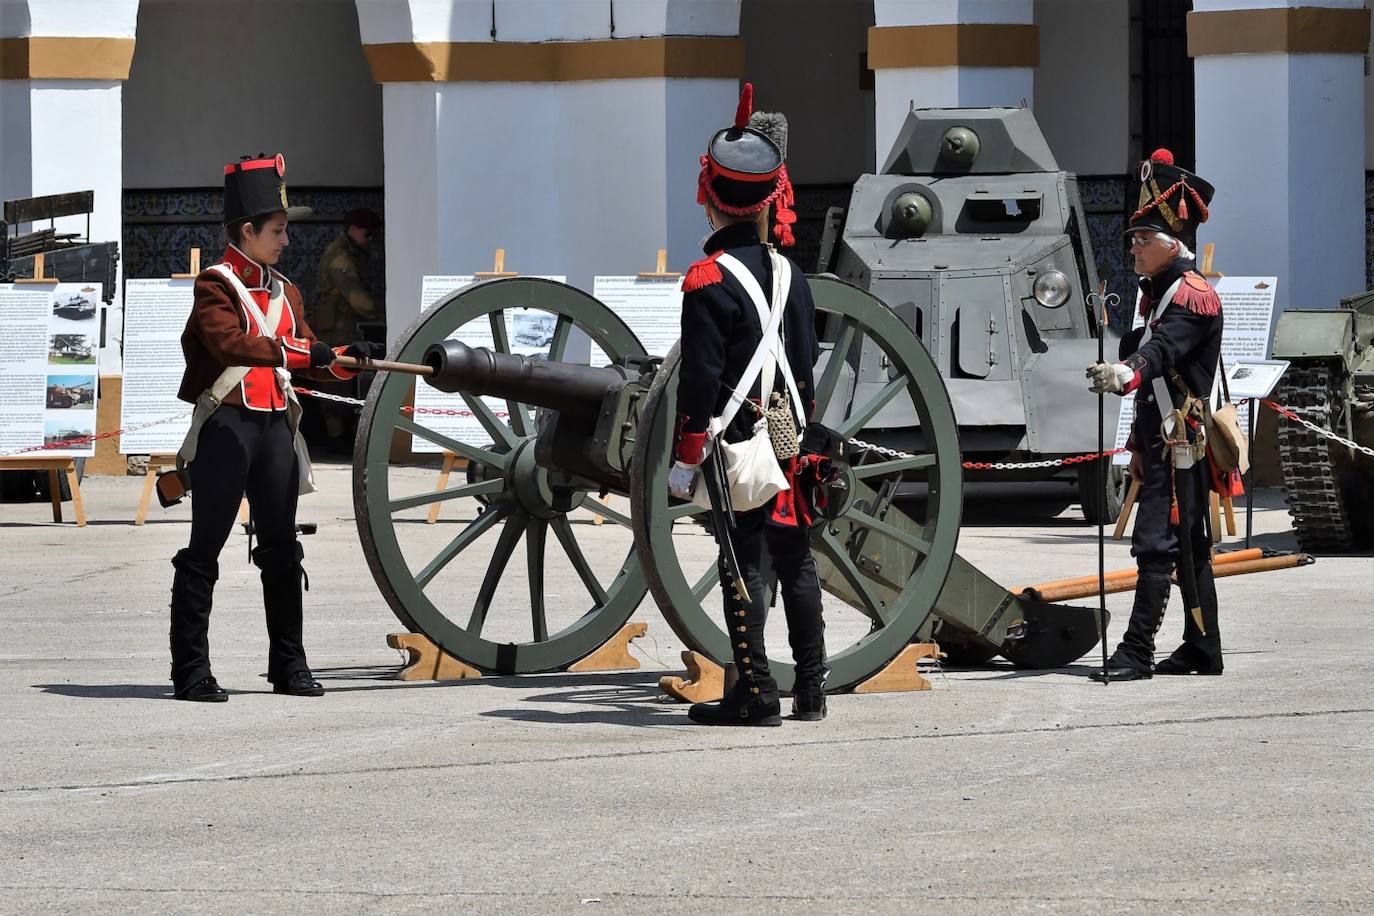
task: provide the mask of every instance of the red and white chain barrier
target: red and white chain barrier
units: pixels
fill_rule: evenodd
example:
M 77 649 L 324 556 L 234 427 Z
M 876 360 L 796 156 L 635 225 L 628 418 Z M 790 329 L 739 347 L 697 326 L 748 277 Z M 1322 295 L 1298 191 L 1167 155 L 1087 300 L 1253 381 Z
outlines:
M 0 452 L 0 459 L 30 455 L 41 452 L 73 449 L 99 441 L 116 437 L 125 433 L 137 431 L 179 420 L 190 415 L 192 411 L 188 410 L 179 414 L 152 421 L 101 433 L 61 440 L 55 442 L 8 451 Z
M 1301 416 L 1294 410 L 1269 400 L 1263 400 L 1261 403 L 1283 416 L 1304 426 L 1322 437 L 1340 444 L 1345 447 L 1374 458 L 1374 448 L 1360 445 L 1333 432 Z
M 0 458 L 16 457 L 47 451 L 70 449 L 181 419 L 190 415 L 191 410 L 157 420 L 111 431 L 0 453 Z M 988 462 L 964 461 L 962 467 L 968 470 L 1018 470 L 1041 469 L 1085 463 L 1125 453 L 1127 449 L 1121 448 L 1073 456 L 1022 462 Z M 1298 412 L 1270 400 L 1261 400 L 1262 404 L 1279 414 L 1306 427 L 1322 437 L 1373 458 L 1374 448 L 1360 445 L 1301 416 Z M 918 456 L 851 437 L 849 442 L 853 445 L 891 459 L 910 459 Z M 420 408 L 407 406 L 401 409 L 410 414 L 471 418 L 476 415 L 470 409 Z M 366 405 L 362 400 L 296 386 L 297 394 L 358 407 Z
M 962 465 L 963 469 L 976 470 L 1009 470 L 1040 469 L 1061 466 L 1066 466 L 1094 461 L 1104 457 L 1109 457 L 1126 452 L 1125 447 L 1098 453 L 1022 462 L 987 462 L 965 461 Z M 855 438 L 851 437 L 848 441 L 858 448 L 871 451 L 888 458 L 897 459 L 909 459 L 917 456 Z

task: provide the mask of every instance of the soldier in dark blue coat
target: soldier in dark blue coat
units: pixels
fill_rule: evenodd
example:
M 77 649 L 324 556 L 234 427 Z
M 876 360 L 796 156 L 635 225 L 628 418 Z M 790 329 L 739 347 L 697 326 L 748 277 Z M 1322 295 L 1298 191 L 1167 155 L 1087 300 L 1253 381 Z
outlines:
M 770 206 L 775 216 L 774 234 L 782 245 L 792 244 L 792 191 L 778 143 L 748 125 L 752 106 L 752 86 L 746 84 L 734 125 L 715 133 L 702 160 L 698 199 L 704 207 L 711 233 L 704 243 L 705 258 L 693 264 L 683 283 L 681 373 L 677 399 L 678 423 L 671 486 L 680 496 L 688 492 L 708 446 L 708 426 L 723 410 L 764 335 L 755 305 L 736 277 L 717 262 L 725 252 L 744 264 L 768 297 L 774 280 L 766 229 Z M 778 691 L 763 643 L 768 598 L 761 573 L 765 543 L 779 582 L 796 669 L 793 716 L 805 720 L 819 720 L 825 716 L 825 654 L 819 582 L 808 539 L 809 512 L 794 486 L 758 509 L 737 513 L 732 542 L 750 595 L 746 602 L 738 599 L 721 563 L 726 623 L 740 680 L 722 702 L 693 705 L 690 718 L 702 724 L 777 725 L 781 722 Z M 788 362 L 806 414 L 814 404 L 812 371 L 819 354 L 815 330 L 814 304 L 803 272 L 784 257 L 780 261 L 791 274 L 781 331 Z M 767 393 L 755 382 L 747 402 L 722 434 L 727 442 L 741 442 L 751 435 Z M 793 457 L 781 463 L 790 483 L 796 483 L 800 461 Z M 773 387 L 784 404 L 792 403 L 779 371 Z M 810 417 L 795 417 L 800 427 Z
M 1135 417 L 1130 440 L 1132 478 L 1142 483 L 1132 544 L 1139 574 L 1132 613 L 1125 633 L 1103 672 L 1093 672 L 1095 679 L 1132 680 L 1149 678 L 1155 674 L 1220 674 L 1223 669 L 1216 594 L 1210 561 L 1211 540 L 1203 526 L 1214 474 L 1205 455 L 1190 465 L 1185 449 L 1166 447 L 1163 414 L 1184 405 L 1186 395 L 1204 399 L 1210 397 L 1218 369 L 1223 329 L 1220 299 L 1196 269 L 1192 248 L 1198 224 L 1206 220 L 1214 188 L 1204 180 L 1176 166 L 1168 150 L 1157 150 L 1143 166 L 1140 207 L 1127 225 L 1142 295 L 1139 307 L 1146 324 L 1122 338 L 1119 363 L 1099 363 L 1087 369 L 1093 391 L 1135 396 Z M 1186 600 L 1195 588 L 1195 611 L 1185 612 L 1183 644 L 1165 660 L 1154 665 L 1154 641 L 1171 592 L 1171 574 L 1177 569 Z M 1185 424 L 1188 438 L 1196 440 L 1199 418 L 1191 416 Z M 1170 440 L 1180 443 L 1186 432 L 1171 429 Z

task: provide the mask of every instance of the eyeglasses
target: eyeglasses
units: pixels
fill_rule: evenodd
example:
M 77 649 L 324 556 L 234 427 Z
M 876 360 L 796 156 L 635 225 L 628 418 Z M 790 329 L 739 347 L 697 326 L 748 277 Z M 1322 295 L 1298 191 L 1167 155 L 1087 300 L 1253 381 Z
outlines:
M 1132 236 L 1129 241 L 1129 246 L 1131 249 L 1142 248 L 1158 240 L 1151 236 Z

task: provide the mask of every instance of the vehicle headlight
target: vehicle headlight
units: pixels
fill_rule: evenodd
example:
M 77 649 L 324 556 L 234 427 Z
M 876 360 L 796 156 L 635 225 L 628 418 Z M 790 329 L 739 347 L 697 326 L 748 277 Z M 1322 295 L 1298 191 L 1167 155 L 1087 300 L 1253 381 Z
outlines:
M 1058 308 L 1068 301 L 1072 290 L 1068 279 L 1063 272 L 1056 270 L 1049 270 L 1039 275 L 1035 280 L 1033 286 L 1033 295 L 1042 306 L 1049 308 Z

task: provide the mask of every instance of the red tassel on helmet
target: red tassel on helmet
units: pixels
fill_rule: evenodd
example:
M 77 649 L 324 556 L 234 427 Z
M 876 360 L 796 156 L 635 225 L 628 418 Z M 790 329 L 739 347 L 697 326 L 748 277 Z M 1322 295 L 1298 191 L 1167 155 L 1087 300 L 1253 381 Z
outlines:
M 1152 153 L 1149 160 L 1154 163 L 1172 166 L 1176 163 L 1172 152 L 1165 148 L 1159 148 Z
M 1187 202 L 1186 185 L 1185 187 L 1185 193 L 1181 194 L 1177 210 L 1177 215 L 1180 220 L 1188 220 L 1189 216 Z
M 791 247 L 796 243 L 791 226 L 798 220 L 793 208 L 795 202 L 793 190 L 785 165 L 780 167 L 774 197 L 776 201 L 773 232 L 781 247 Z
M 740 129 L 747 127 L 753 110 L 753 88 L 752 83 L 745 83 L 742 90 L 735 119 L 735 128 Z

